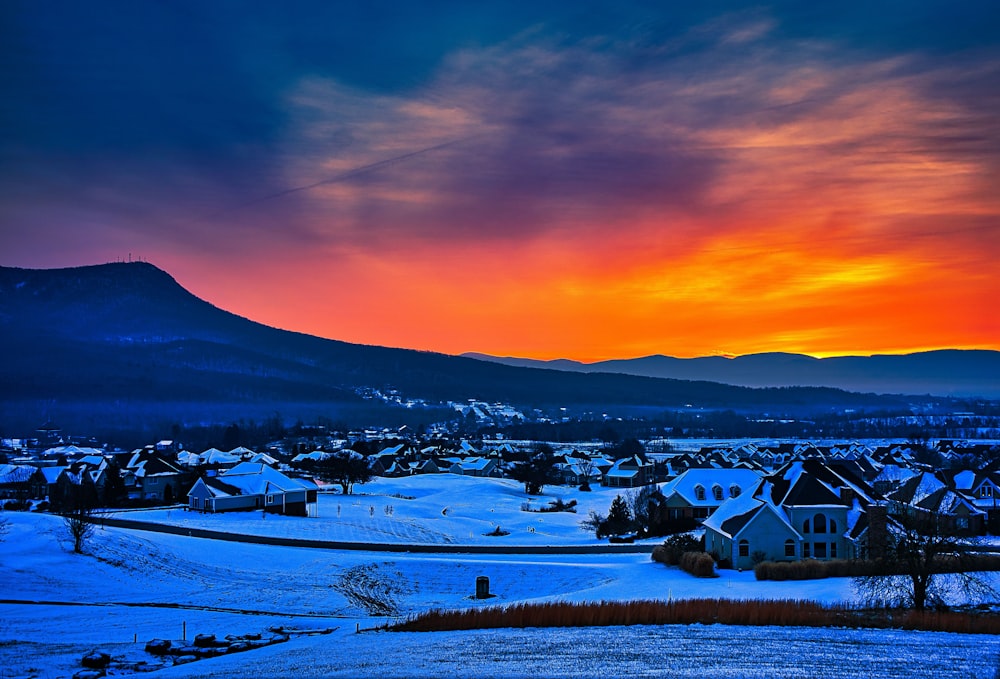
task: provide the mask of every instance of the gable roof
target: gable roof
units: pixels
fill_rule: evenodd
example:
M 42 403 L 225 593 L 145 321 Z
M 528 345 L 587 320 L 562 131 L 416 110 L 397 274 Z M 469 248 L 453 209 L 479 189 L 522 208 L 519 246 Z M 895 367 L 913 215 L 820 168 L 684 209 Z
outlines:
M 263 463 L 243 462 L 215 477 L 207 477 L 217 479 L 225 484 L 239 489 L 242 494 L 265 494 L 280 491 L 289 491 L 319 488 L 316 484 L 309 480 L 290 477 L 275 469 Z
M 662 486 L 661 491 L 666 498 L 676 494 L 692 506 L 714 506 L 720 503 L 714 497 L 712 491 L 713 485 L 720 485 L 724 499 L 734 496 L 730 490 L 735 484 L 739 489 L 738 495 L 754 493 L 761 482 L 761 475 L 753 470 L 741 468 L 726 469 L 706 468 L 693 468 L 685 471 L 675 478 Z M 695 488 L 700 485 L 705 489 L 705 498 L 698 499 Z
M 814 459 L 789 462 L 767 478 L 771 494 L 769 499 L 773 504 L 783 506 L 842 505 L 841 488 L 849 488 L 865 507 L 874 501 L 874 491 L 863 481 L 855 476 L 848 470 L 836 463 L 828 465 Z

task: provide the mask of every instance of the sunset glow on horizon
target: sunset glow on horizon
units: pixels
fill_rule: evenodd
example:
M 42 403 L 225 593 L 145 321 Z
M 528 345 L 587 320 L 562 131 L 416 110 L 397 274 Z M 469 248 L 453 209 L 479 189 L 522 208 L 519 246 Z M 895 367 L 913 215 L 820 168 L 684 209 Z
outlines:
M 661 354 L 682 357 L 792 351 L 818 357 L 976 348 L 1000 350 L 1000 50 L 998 10 L 988 4 L 916 3 L 906 18 L 844 8 L 820 10 L 787 3 L 716 14 L 635 2 L 617 10 L 569 4 L 540 9 L 458 4 L 421 13 L 404 5 L 389 13 L 308 3 L 308 13 L 266 7 L 231 16 L 222 5 L 192 3 L 184 9 L 119 3 L 97 18 L 67 2 L 48 14 L 28 3 L 5 8 L 4 87 L 12 104 L 0 132 L 0 265 L 36 268 L 79 266 L 141 256 L 214 305 L 268 325 L 351 342 L 445 352 L 591 361 Z

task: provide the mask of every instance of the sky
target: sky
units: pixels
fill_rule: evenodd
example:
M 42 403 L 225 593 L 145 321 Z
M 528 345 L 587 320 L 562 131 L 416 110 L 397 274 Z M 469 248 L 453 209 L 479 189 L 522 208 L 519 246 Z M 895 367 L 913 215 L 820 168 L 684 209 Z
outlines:
M 351 342 L 431 350 L 590 361 L 660 354 L 684 357 L 787 351 L 822 356 L 966 348 L 1000 349 L 1000 36 L 1000 5 L 994 2 L 692 3 L 636 2 L 201 2 L 10 0 L 0 4 L 0 266 L 57 268 L 142 258 L 167 271 L 193 293 L 222 308 L 270 325 Z

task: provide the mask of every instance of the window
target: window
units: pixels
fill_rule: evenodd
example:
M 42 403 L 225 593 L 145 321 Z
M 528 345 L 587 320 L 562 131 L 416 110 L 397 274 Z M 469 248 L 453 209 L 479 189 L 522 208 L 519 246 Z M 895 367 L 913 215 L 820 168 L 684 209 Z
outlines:
M 196 497 L 192 497 L 190 498 L 191 508 L 196 509 L 200 508 L 200 499 Z
M 723 501 L 723 491 L 720 485 L 715 484 L 717 485 L 713 485 L 713 496 L 716 501 Z
M 803 553 L 802 555 L 804 559 L 809 558 L 810 558 L 811 554 L 810 553 L 810 543 L 804 541 L 803 546 Z
M 734 498 L 738 497 L 741 493 L 741 489 L 737 484 L 732 484 L 729 489 L 730 496 Z
M 984 484 L 980 490 L 980 497 L 985 498 L 992 497 L 992 487 Z
M 739 541 L 739 557 L 749 557 L 749 544 L 748 540 L 744 539 Z
M 820 558 L 826 558 L 827 554 L 827 543 L 823 542 L 818 542 L 814 544 L 814 557 L 819 559 Z
M 811 520 L 807 519 L 803 522 L 803 533 L 809 533 L 810 531 L 810 521 Z
M 274 502 L 274 496 L 272 495 L 267 495 L 266 498 L 266 504 L 273 504 Z
M 829 532 L 832 533 L 836 533 L 837 531 L 837 525 L 835 520 L 831 518 L 829 521 Z
M 819 513 L 814 516 L 813 521 L 813 533 L 827 533 L 827 525 L 826 518 L 824 514 Z
M 830 548 L 829 553 L 831 558 L 836 559 L 838 554 L 837 543 L 835 542 L 830 542 Z
M 795 544 L 794 540 L 790 539 L 785 541 L 785 557 L 795 557 Z
M 706 496 L 704 487 L 700 485 L 696 485 L 694 489 L 696 500 L 700 501 L 704 501 Z

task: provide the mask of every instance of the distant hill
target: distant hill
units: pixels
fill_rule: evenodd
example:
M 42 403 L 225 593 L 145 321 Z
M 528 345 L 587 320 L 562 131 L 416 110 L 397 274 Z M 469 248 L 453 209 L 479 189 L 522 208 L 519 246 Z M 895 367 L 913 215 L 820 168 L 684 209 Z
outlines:
M 384 414 L 359 395 L 363 389 L 397 390 L 407 397 L 434 401 L 478 399 L 527 407 L 687 407 L 750 409 L 886 408 L 901 405 L 899 400 L 828 389 L 749 389 L 720 384 L 604 373 L 590 374 L 522 367 L 427 352 L 352 344 L 268 327 L 217 308 L 186 291 L 167 273 L 147 263 L 119 263 L 42 271 L 0 266 L 0 416 L 7 418 L 85 418 L 93 426 L 125 422 L 222 422 L 279 413 L 284 417 L 377 418 Z
M 546 361 L 468 353 L 463 356 L 514 366 L 544 368 L 587 373 L 610 373 L 672 379 L 703 380 L 745 387 L 783 387 L 806 386 L 837 388 L 855 392 L 898 394 L 1000 398 L 1000 352 L 984 350 L 942 350 L 901 355 L 847 356 L 820 359 L 804 355 L 785 353 L 762 353 L 729 358 L 719 356 L 683 359 L 660 355 L 631 359 L 611 360 L 587 364 L 565 359 Z

